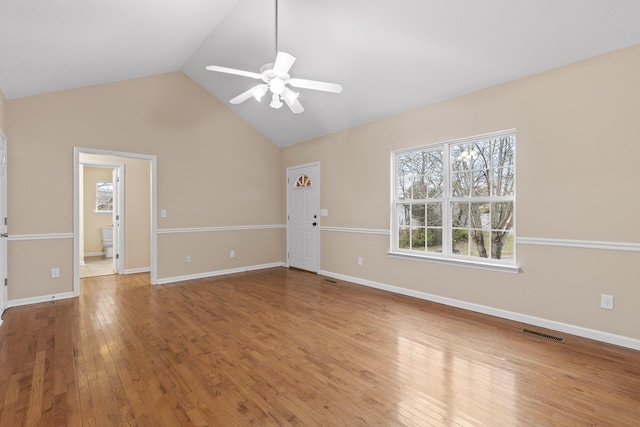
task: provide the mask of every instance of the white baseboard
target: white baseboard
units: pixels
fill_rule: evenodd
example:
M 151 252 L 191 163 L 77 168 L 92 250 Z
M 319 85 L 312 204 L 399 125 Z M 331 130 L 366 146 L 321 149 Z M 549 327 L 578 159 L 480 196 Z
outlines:
M 446 305 L 502 318 L 543 328 L 562 332 L 640 351 L 640 340 L 614 334 L 532 316 L 491 307 L 467 302 L 408 289 L 335 273 L 327 271 L 319 271 L 318 274 L 378 289 L 409 296 Z
M 126 271 L 125 269 L 123 274 L 127 275 L 129 274 L 133 274 L 150 272 L 152 268 L 148 267 L 143 267 L 145 268 L 127 269 Z
M 57 300 L 73 298 L 74 296 L 73 292 L 62 293 L 35 297 L 13 300 L 9 300 L 7 307 L 14 307 L 40 303 L 53 301 Z
M 183 281 L 198 279 L 217 276 L 251 271 L 256 270 L 278 267 L 283 267 L 286 265 L 281 262 L 263 264 L 259 265 L 249 266 L 230 269 L 206 272 L 189 275 L 158 279 L 157 284 L 159 285 Z
M 86 253 L 85 252 L 84 257 L 90 257 L 105 256 L 106 253 L 104 252 L 95 252 L 91 253 Z

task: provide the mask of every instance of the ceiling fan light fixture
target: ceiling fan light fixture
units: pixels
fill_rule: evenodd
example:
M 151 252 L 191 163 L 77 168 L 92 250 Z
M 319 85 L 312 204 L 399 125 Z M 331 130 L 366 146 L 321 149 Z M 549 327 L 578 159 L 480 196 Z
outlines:
M 269 87 L 272 92 L 273 93 L 278 95 L 282 94 L 285 88 L 285 84 L 283 80 L 278 77 L 274 77 L 269 83 Z
M 273 92 L 272 100 L 270 104 L 271 107 L 277 109 L 281 108 L 283 104 L 283 102 L 278 94 L 274 93 Z
M 262 97 L 267 93 L 268 87 L 265 85 L 261 85 L 256 87 L 255 87 L 252 92 L 252 93 L 254 97 L 257 101 L 261 101 Z

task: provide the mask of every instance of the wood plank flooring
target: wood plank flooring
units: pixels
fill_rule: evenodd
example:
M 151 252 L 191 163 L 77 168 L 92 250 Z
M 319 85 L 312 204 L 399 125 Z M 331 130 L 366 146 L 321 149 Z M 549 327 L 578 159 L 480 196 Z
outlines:
M 520 324 L 389 293 L 294 270 L 273 269 L 150 287 L 147 274 L 82 278 L 80 298 L 8 309 L 0 330 L 0 426 L 303 426 L 477 426 L 640 425 L 640 352 L 566 335 L 564 344 L 520 333 Z

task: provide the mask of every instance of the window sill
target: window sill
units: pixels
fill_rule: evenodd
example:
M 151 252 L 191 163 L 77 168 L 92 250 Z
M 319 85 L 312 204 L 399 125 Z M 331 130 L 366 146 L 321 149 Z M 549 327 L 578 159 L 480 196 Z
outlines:
M 433 256 L 419 255 L 401 252 L 387 252 L 388 256 L 398 258 L 407 259 L 437 263 L 449 265 L 455 265 L 486 270 L 502 272 L 515 274 L 519 273 L 520 269 L 518 266 L 505 264 L 497 264 L 487 263 L 451 258 L 445 258 Z
M 113 211 L 94 211 L 94 214 L 112 215 L 113 213 Z

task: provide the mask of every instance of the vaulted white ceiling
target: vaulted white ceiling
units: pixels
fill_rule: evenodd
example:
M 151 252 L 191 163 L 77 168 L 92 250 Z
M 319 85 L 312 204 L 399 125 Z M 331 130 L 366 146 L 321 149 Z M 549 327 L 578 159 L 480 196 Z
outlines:
M 205 66 L 213 64 L 259 72 L 260 67 L 275 58 L 275 0 L 0 0 L 0 90 L 11 99 L 180 70 L 281 147 L 536 73 L 640 43 L 640 0 L 279 0 L 279 48 L 298 58 L 289 73 L 295 77 L 341 83 L 345 89 L 340 95 L 301 89 L 299 99 L 307 111 L 294 116 L 287 108 L 271 109 L 266 99 L 259 103 L 253 99 L 234 106 L 227 101 L 256 84 L 256 80 L 206 71 Z

